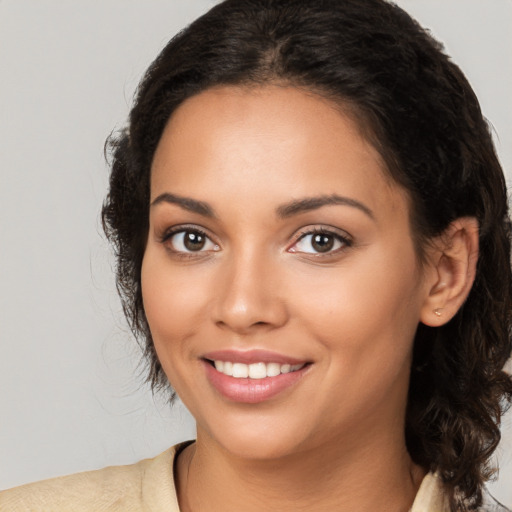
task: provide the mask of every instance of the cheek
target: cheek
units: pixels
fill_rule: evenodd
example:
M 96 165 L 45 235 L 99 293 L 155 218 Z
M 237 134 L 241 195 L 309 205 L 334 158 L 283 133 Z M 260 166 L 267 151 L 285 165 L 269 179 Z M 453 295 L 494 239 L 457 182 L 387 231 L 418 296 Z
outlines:
M 409 353 L 419 320 L 421 299 L 420 276 L 412 248 L 404 255 L 404 251 L 371 253 L 353 260 L 342 266 L 317 273 L 314 280 L 311 275 L 294 282 L 301 292 L 294 295 L 300 298 L 296 303 L 297 307 L 296 316 L 303 320 L 305 329 L 315 333 L 316 337 L 332 350 L 338 349 L 351 350 L 355 356 L 368 357 L 367 351 L 384 355 L 403 357 L 404 353 Z M 399 346 L 402 350 L 396 351 Z
M 164 256 L 163 256 L 148 248 L 144 257 L 141 272 L 142 293 L 144 308 L 156 348 L 159 355 L 162 350 L 162 344 L 166 345 L 165 350 L 178 349 L 180 345 L 178 342 L 188 338 L 194 334 L 196 328 L 199 324 L 198 320 L 204 312 L 207 303 L 204 282 L 197 273 L 188 271 L 186 266 L 182 269 L 175 266 L 171 266 Z
M 389 399 L 403 400 L 403 394 L 407 388 L 414 337 L 419 319 L 419 296 L 417 286 L 418 273 L 415 265 L 409 265 L 401 259 L 398 265 L 391 260 L 388 265 L 381 257 L 378 267 L 369 261 L 364 265 L 333 269 L 332 275 L 317 279 L 314 287 L 309 286 L 308 299 L 295 304 L 301 309 L 296 311 L 296 317 L 301 319 L 300 330 L 309 334 L 308 338 L 318 340 L 322 355 L 319 359 L 324 377 L 323 383 L 325 387 L 320 395 L 331 396 L 333 387 L 340 390 L 347 407 L 352 407 L 363 414 L 379 407 Z

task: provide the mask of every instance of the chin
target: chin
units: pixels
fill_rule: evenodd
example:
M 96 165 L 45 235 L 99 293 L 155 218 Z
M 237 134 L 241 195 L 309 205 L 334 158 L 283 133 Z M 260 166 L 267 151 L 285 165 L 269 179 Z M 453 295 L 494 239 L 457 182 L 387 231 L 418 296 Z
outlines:
M 233 456 L 244 460 L 261 461 L 273 461 L 285 458 L 293 454 L 297 451 L 294 445 L 289 445 L 276 438 L 270 440 L 267 436 L 255 435 L 251 438 L 247 437 L 244 438 L 240 437 L 227 439 L 225 443 L 220 440 L 223 448 Z
M 208 436 L 225 451 L 231 455 L 240 459 L 265 461 L 280 459 L 294 454 L 301 450 L 304 440 L 299 438 L 297 426 L 288 425 L 286 429 L 278 426 L 280 422 L 272 422 L 266 421 L 254 421 L 250 424 L 246 421 L 235 422 L 231 423 L 224 422 L 220 425 L 211 427 L 206 430 L 201 429 L 198 425 L 198 438 L 202 435 Z

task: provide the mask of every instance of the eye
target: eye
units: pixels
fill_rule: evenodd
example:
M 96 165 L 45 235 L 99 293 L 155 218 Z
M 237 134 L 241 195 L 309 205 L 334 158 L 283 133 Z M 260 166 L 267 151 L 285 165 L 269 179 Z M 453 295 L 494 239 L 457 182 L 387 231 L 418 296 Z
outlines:
M 320 254 L 333 253 L 345 247 L 349 247 L 351 245 L 351 241 L 347 238 L 337 233 L 324 229 L 316 229 L 302 234 L 298 240 L 289 251 L 310 254 Z
M 180 253 L 187 253 L 213 251 L 219 251 L 219 246 L 212 241 L 205 233 L 197 229 L 180 229 L 166 234 L 166 235 L 163 241 L 169 246 L 172 251 Z

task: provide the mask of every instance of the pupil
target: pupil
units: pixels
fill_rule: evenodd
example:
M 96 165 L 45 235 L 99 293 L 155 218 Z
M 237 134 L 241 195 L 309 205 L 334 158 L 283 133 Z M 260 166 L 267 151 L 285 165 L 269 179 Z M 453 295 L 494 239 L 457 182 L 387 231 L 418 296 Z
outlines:
M 321 234 L 316 234 L 313 238 L 312 244 L 315 250 L 319 252 L 326 252 L 332 249 L 334 244 L 334 240 L 331 235 Z
M 195 251 L 202 249 L 205 244 L 205 237 L 199 233 L 193 232 L 187 232 L 185 236 L 184 243 L 185 246 L 188 250 Z

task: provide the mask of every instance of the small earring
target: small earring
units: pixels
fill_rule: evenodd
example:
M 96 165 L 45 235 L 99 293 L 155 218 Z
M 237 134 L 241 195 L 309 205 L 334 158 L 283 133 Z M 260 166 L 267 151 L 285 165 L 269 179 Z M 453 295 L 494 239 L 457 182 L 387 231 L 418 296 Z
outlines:
M 441 313 L 441 309 L 443 308 L 435 308 L 437 309 L 433 309 L 435 310 L 433 311 L 436 316 L 440 317 L 442 315 Z

